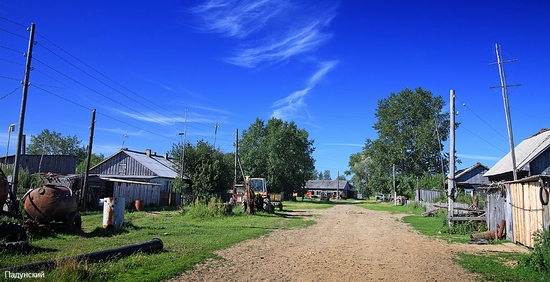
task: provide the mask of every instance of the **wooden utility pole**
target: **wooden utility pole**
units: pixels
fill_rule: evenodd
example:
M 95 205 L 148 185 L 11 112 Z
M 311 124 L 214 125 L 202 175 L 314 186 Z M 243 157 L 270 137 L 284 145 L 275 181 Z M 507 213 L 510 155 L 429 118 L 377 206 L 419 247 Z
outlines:
M 34 44 L 34 36 L 35 24 L 31 23 L 30 31 L 30 35 L 28 45 L 28 50 L 26 56 L 26 62 L 22 94 L 22 98 L 18 131 L 18 136 L 16 152 L 15 156 L 14 165 L 12 184 L 12 190 L 14 195 L 17 195 L 18 178 L 20 157 L 21 155 L 21 149 L 23 141 L 24 121 L 25 116 L 27 95 L 28 91 L 28 87 L 30 84 L 29 80 L 31 69 L 32 52 Z M 15 208 L 18 209 L 18 201 L 12 199 Z
M 449 168 L 449 172 L 447 192 L 448 198 L 448 212 L 449 226 L 452 225 L 451 219 L 454 215 L 454 207 L 455 185 L 455 112 L 455 90 L 450 90 L 450 137 Z
M 88 181 L 90 165 L 92 154 L 92 147 L 94 135 L 96 109 L 93 109 L 92 113 L 92 117 L 90 131 L 89 146 L 88 144 L 87 156 L 88 154 L 86 165 L 84 178 L 82 190 L 83 192 L 83 203 L 82 203 L 84 208 L 86 209 L 89 191 L 88 190 Z
M 392 171 L 393 177 L 393 193 L 394 201 L 394 205 L 397 205 L 396 198 L 396 173 L 395 164 L 393 164 L 392 169 L 393 173 Z
M 517 170 L 515 152 L 515 147 L 513 137 L 512 124 L 510 115 L 510 111 L 508 99 L 508 92 L 507 88 L 508 86 L 506 82 L 506 76 L 504 70 L 504 62 L 512 62 L 517 60 L 517 59 L 502 61 L 501 50 L 500 46 L 497 44 L 495 44 L 495 48 L 497 57 L 497 62 L 499 69 L 499 73 L 501 85 L 502 94 L 504 102 L 504 106 L 509 140 L 510 149 L 510 153 L 512 160 L 512 167 L 513 179 L 517 181 Z M 512 86 L 520 86 L 519 84 L 509 85 Z M 494 86 L 490 88 L 495 88 Z
M 237 183 L 237 175 L 238 157 L 238 129 L 236 129 L 235 147 L 235 158 L 234 175 L 234 187 Z

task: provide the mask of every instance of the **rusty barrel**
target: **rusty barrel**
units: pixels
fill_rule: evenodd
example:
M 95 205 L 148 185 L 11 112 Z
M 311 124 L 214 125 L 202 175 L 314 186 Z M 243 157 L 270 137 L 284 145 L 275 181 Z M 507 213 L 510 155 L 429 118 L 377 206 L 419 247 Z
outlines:
M 39 223 L 48 223 L 54 221 L 64 221 L 69 214 L 77 211 L 77 201 L 76 197 L 68 187 L 53 185 L 45 185 L 39 188 L 36 188 L 27 194 L 24 200 L 24 207 L 25 211 L 30 218 Z

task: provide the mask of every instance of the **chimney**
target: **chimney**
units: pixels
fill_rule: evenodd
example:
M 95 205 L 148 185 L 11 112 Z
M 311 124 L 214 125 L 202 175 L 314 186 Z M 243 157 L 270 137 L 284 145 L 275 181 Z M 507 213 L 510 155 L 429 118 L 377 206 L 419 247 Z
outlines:
M 151 149 L 146 149 L 145 153 L 146 155 L 146 156 L 150 157 L 151 155 Z
M 156 156 L 158 154 L 156 152 L 152 152 L 151 154 L 152 156 Z
M 167 159 L 168 159 L 168 153 L 164 153 L 164 158 Z

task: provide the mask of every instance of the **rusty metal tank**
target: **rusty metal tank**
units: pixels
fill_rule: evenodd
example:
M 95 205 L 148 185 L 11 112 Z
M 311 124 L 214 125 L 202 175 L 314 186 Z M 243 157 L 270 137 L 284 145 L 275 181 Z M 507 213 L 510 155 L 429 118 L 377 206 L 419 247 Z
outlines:
M 35 222 L 39 224 L 46 224 L 55 221 L 65 222 L 69 230 L 73 231 L 77 228 L 80 229 L 81 225 L 81 220 L 80 215 L 77 211 L 77 199 L 70 188 L 64 186 L 54 185 L 45 185 L 39 188 L 36 188 L 27 193 L 24 198 L 24 209 L 28 216 Z

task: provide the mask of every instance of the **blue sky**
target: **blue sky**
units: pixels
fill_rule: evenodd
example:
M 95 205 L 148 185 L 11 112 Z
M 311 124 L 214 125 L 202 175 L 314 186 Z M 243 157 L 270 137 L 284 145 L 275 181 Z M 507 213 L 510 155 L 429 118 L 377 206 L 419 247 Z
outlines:
M 375 140 L 377 134 L 372 128 L 377 101 L 403 89 L 421 87 L 443 97 L 448 106 L 450 89 L 456 89 L 457 121 L 462 125 L 456 133 L 456 151 L 462 162 L 458 169 L 480 162 L 490 167 L 510 151 L 501 90 L 489 88 L 500 84 L 497 65 L 487 65 L 496 61 L 495 43 L 502 45 L 503 60 L 519 59 L 505 65 L 508 83 L 522 86 L 509 88 L 514 139 L 516 143 L 550 125 L 548 82 L 550 77 L 550 3 L 543 1 L 288 1 L 281 0 L 241 1 L 20 1 L 0 2 L 0 155 L 6 153 L 9 124 L 18 123 L 21 104 L 21 83 L 29 34 L 26 27 L 36 23 L 36 34 L 26 112 L 24 131 L 28 138 L 46 129 L 68 136 L 76 135 L 87 146 L 92 109 L 97 110 L 93 151 L 109 156 L 124 146 L 140 152 L 148 148 L 160 154 L 170 151 L 172 144 L 182 141 L 180 134 L 185 129 L 189 143 L 204 139 L 225 152 L 232 152 L 236 128 L 241 132 L 259 117 L 266 122 L 271 116 L 294 122 L 314 139 L 316 167 L 319 171 L 330 170 L 333 178 L 347 170 L 350 155 L 360 151 L 367 137 Z M 15 154 L 16 131 L 11 136 L 9 155 Z M 444 151 L 450 150 L 446 141 Z

